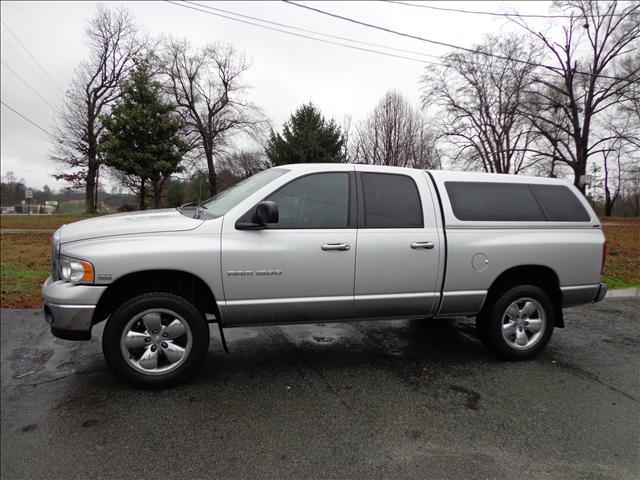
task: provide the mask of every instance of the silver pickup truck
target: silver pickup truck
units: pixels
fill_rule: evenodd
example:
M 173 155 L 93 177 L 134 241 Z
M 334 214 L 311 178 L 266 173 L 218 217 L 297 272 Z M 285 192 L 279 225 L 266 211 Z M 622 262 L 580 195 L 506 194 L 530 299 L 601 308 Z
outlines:
M 597 217 L 581 194 L 570 184 L 556 179 L 345 164 L 300 164 L 267 169 L 202 203 L 167 209 L 104 216 L 63 226 L 52 237 L 52 274 L 42 288 L 45 315 L 54 335 L 63 339 L 89 340 L 93 325 L 106 320 L 102 341 L 106 361 L 120 377 L 138 386 L 164 386 L 184 380 L 205 358 L 209 344 L 209 323 L 217 322 L 225 349 L 223 328 L 256 325 L 387 319 L 475 316 L 480 339 L 490 350 L 507 359 L 527 359 L 545 348 L 555 327 L 564 327 L 562 308 L 602 300 L 608 287 L 600 282 L 606 243 Z

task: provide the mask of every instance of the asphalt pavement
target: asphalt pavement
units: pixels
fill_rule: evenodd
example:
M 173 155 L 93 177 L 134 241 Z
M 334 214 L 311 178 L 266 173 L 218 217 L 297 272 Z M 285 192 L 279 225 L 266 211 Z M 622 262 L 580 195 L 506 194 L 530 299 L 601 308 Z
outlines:
M 429 479 L 640 478 L 640 299 L 608 299 L 600 303 L 566 310 L 566 329 L 557 329 L 546 351 L 532 361 L 505 363 L 494 358 L 480 345 L 471 319 L 373 322 L 234 329 L 226 330 L 231 354 L 223 353 L 215 327 L 207 362 L 189 383 L 164 391 L 135 390 L 117 380 L 107 368 L 100 350 L 101 327 L 95 328 L 92 342 L 70 342 L 53 338 L 38 310 L 2 310 L 1 315 L 1 475 L 3 480 L 23 478 L 179 478 L 403 478 Z

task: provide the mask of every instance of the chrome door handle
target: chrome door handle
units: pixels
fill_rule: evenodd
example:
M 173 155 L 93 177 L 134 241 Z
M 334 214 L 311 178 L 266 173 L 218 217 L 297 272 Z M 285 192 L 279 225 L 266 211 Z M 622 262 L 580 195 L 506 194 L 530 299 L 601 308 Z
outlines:
M 350 249 L 350 244 L 348 243 L 332 243 L 330 244 L 325 244 L 321 245 L 321 249 L 324 251 L 346 251 Z
M 434 242 L 430 241 L 425 241 L 427 242 L 412 242 L 409 246 L 413 249 L 433 249 L 434 247 Z

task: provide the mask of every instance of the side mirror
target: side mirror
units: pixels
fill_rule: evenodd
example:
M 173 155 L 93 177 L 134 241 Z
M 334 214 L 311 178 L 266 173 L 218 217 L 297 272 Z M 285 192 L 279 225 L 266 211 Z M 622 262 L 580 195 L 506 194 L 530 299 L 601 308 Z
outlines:
M 264 229 L 268 223 L 277 223 L 279 220 L 279 216 L 277 204 L 272 201 L 262 201 L 256 206 L 250 223 L 247 222 L 249 213 L 239 219 L 235 226 L 238 230 L 255 230 Z
M 279 220 L 279 215 L 278 208 L 276 203 L 272 201 L 261 201 L 256 207 L 252 220 L 253 223 L 263 226 L 270 223 L 277 223 Z

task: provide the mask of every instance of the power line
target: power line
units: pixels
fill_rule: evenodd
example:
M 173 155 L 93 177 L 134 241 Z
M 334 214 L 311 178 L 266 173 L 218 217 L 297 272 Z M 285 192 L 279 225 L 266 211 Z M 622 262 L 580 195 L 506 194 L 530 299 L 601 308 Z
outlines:
M 557 73 L 562 68 L 528 61 L 506 57 L 502 55 L 486 52 L 479 50 L 448 43 L 411 34 L 372 24 L 349 17 L 344 16 L 306 5 L 297 3 L 290 0 L 281 0 L 286 3 L 301 8 L 356 24 L 404 37 L 450 48 L 497 58 L 508 61 L 536 67 L 542 67 Z M 622 81 L 626 81 L 626 79 L 611 76 L 595 74 L 589 72 L 577 71 L 573 73 L 589 76 L 595 76 Z
M 35 94 L 44 102 L 51 107 L 54 113 L 59 113 L 58 109 L 54 106 L 43 96 L 36 90 L 22 77 L 14 70 L 2 60 L 0 60 L 1 64 L 6 68 L 24 84 L 28 88 Z
M 171 0 L 163 0 L 169 3 L 189 9 L 242 23 L 248 24 L 270 30 L 276 31 L 294 36 L 345 47 L 357 50 L 403 59 L 421 63 L 435 64 L 435 62 L 399 55 L 379 51 L 341 43 L 292 32 L 269 26 L 256 23 L 249 21 L 236 18 L 206 10 L 201 9 L 184 3 Z
M 63 94 L 65 91 L 49 74 L 46 70 L 28 49 L 20 40 L 3 19 L 0 19 L 2 23 L 9 32 L 18 43 L 27 53 L 35 63 L 39 66 L 42 71 L 53 83 Z
M 286 24 L 263 19 L 226 10 L 206 5 L 201 4 L 195 1 L 189 0 L 185 0 L 185 2 L 191 4 L 199 6 L 199 7 L 226 13 L 232 15 L 282 27 L 290 29 L 327 37 L 373 47 L 382 48 L 395 51 L 423 56 L 439 59 L 441 58 L 440 56 L 417 51 L 388 46 L 380 44 L 362 41 L 345 37 L 302 28 Z
M 559 15 L 529 14 L 509 13 L 505 13 L 482 11 L 467 10 L 454 8 L 438 7 L 432 5 L 428 5 L 424 3 L 416 4 L 398 0 L 381 0 L 388 3 L 428 9 L 432 10 L 452 12 L 468 14 L 473 14 L 502 17 L 533 18 L 554 19 L 569 18 L 576 18 L 576 15 Z M 620 13 L 618 14 L 605 14 L 602 16 L 623 16 L 624 14 Z
M 179 2 L 168 0 L 164 0 L 170 3 L 188 8 L 203 13 L 209 14 L 223 18 L 279 32 L 325 43 L 383 55 L 443 67 L 456 68 L 452 66 L 453 65 L 402 56 L 365 48 L 361 48 L 338 42 L 329 41 L 305 35 L 298 34 L 277 28 L 270 27 L 216 13 L 209 11 L 201 10 L 203 8 L 241 17 L 282 27 L 337 39 L 364 45 L 381 48 L 430 57 L 438 59 L 442 59 L 442 57 L 435 55 L 411 50 L 407 50 L 374 43 L 366 42 L 349 38 L 306 29 L 268 20 L 263 19 L 201 4 L 194 1 Z M 496 72 L 491 68 L 498 68 L 476 62 L 466 59 L 458 59 L 463 63 L 481 66 L 480 71 Z M 201 8 L 185 5 L 186 2 Z M 541 74 L 545 76 L 552 76 L 549 74 Z
M 0 100 L 0 103 L 13 112 L 28 122 L 48 135 L 55 140 L 57 140 L 55 136 L 45 129 L 16 110 L 4 102 L 5 101 Z
M 4 36 L 1 36 L 2 41 L 4 41 L 5 45 L 9 47 L 16 55 L 32 72 L 35 76 L 41 80 L 44 85 L 46 85 L 49 90 L 56 95 L 60 94 L 51 87 L 51 83 L 43 78 L 30 63 L 26 61 L 22 55 L 10 44 Z

